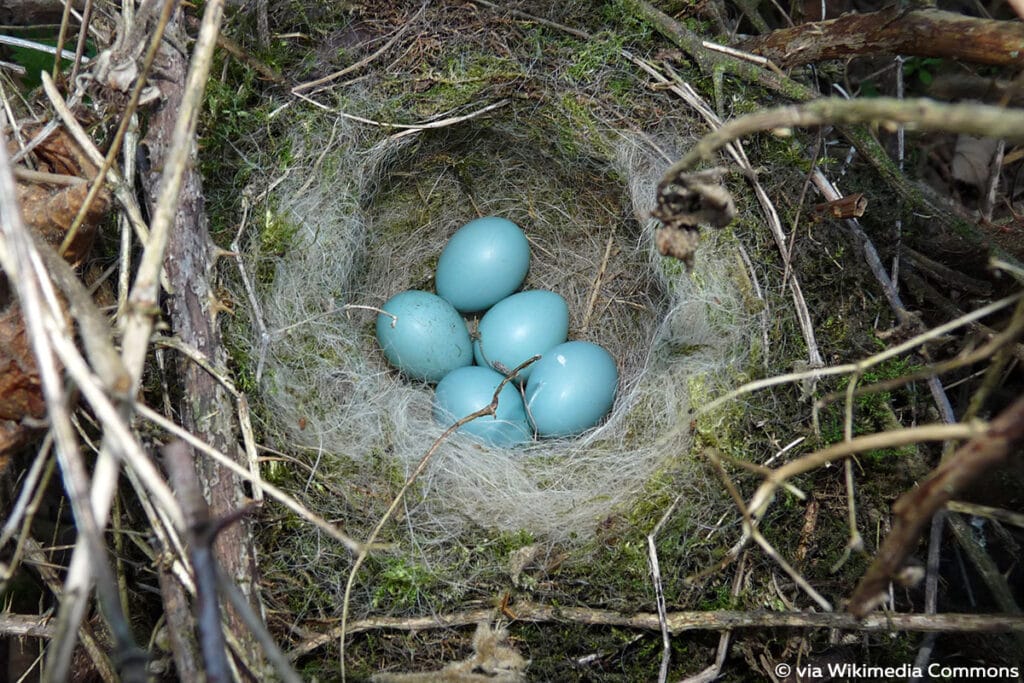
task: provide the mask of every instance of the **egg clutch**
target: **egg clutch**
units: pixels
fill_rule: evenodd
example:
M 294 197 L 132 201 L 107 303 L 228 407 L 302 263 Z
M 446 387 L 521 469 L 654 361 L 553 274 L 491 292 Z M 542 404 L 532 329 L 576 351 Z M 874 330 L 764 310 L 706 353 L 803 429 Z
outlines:
M 438 423 L 450 424 L 489 405 L 500 383 L 517 367 L 537 354 L 540 359 L 520 370 L 500 391 L 495 416 L 485 415 L 459 428 L 493 446 L 506 447 L 531 441 L 534 433 L 545 438 L 577 435 L 598 423 L 612 408 L 619 379 L 614 359 L 602 346 L 584 341 L 568 341 L 569 308 L 562 296 L 547 290 L 518 291 L 530 267 L 530 249 L 525 234 L 513 221 L 493 216 L 471 220 L 453 235 L 441 253 L 436 270 L 436 294 L 412 289 L 395 295 L 384 304 L 376 320 L 376 337 L 388 362 L 410 378 L 436 384 L 433 412 Z M 463 314 L 481 314 L 475 339 L 471 339 Z

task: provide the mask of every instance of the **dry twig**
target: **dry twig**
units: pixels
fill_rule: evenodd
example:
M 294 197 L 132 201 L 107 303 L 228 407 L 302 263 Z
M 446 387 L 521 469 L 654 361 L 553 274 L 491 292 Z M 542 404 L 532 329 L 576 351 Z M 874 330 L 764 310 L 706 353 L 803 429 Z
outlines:
M 941 614 L 931 615 L 893 612 L 867 615 L 863 620 L 843 612 L 777 612 L 753 610 L 734 611 L 700 611 L 670 612 L 666 614 L 669 633 L 673 635 L 696 630 L 725 630 L 745 628 L 809 628 L 891 633 L 903 631 L 977 633 L 1024 632 L 1024 615 Z M 495 610 L 486 608 L 446 614 L 439 614 L 422 617 L 374 617 L 353 622 L 310 637 L 287 655 L 292 661 L 338 639 L 343 633 L 347 636 L 366 631 L 389 629 L 408 631 L 466 626 L 493 619 Z M 639 613 L 625 614 L 614 610 L 546 605 L 521 600 L 514 605 L 517 621 L 528 623 L 548 622 L 631 628 L 660 632 L 661 621 L 657 613 Z
M 923 527 L 935 512 L 943 507 L 957 491 L 961 490 L 977 476 L 1005 459 L 1015 445 L 1024 440 L 1024 397 L 1020 397 L 1003 411 L 937 469 L 918 487 L 904 494 L 894 506 L 895 519 L 892 530 L 879 549 L 875 560 L 850 598 L 849 611 L 857 617 L 864 617 L 877 603 L 877 598 L 900 569 L 905 559 L 913 550 Z

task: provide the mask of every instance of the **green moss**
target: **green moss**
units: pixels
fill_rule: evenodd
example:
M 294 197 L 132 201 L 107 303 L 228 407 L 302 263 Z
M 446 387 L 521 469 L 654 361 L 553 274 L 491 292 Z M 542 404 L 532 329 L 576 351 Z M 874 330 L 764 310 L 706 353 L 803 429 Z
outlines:
M 433 573 L 424 566 L 410 561 L 404 557 L 393 557 L 381 561 L 381 567 L 374 575 L 374 586 L 372 600 L 372 605 L 375 609 L 390 610 L 396 609 L 405 610 L 421 604 L 424 599 L 432 600 L 434 596 L 432 589 L 437 585 L 437 579 Z

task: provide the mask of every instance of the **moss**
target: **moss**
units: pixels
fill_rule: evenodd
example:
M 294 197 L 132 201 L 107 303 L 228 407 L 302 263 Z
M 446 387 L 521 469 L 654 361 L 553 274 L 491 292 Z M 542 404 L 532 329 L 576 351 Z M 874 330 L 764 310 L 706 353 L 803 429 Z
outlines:
M 424 566 L 410 561 L 404 557 L 395 557 L 383 560 L 380 567 L 374 574 L 374 586 L 371 604 L 374 609 L 385 611 L 399 610 L 403 611 L 413 607 L 421 607 L 424 601 L 431 602 L 436 594 L 432 589 L 437 585 L 437 579 L 433 573 Z

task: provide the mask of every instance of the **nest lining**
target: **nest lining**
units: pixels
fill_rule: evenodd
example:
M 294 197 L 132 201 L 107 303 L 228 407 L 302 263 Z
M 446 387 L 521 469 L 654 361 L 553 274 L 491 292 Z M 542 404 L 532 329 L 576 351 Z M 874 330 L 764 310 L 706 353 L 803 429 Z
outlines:
M 687 457 L 690 383 L 706 383 L 747 356 L 749 321 L 729 272 L 734 265 L 726 237 L 704 249 L 693 274 L 655 254 L 649 225 L 641 226 L 636 217 L 647 215 L 658 175 L 669 163 L 636 136 L 617 135 L 612 155 L 581 138 L 570 154 L 547 142 L 552 132 L 507 115 L 410 137 L 374 140 L 356 125 L 340 118 L 319 136 L 307 128 L 292 141 L 298 163 L 274 192 L 275 210 L 298 229 L 289 250 L 277 258 L 272 278 L 258 294 L 270 337 L 260 390 L 276 448 L 304 453 L 314 473 L 303 490 L 312 509 L 367 513 L 365 505 L 338 500 L 336 490 L 366 491 L 380 508 L 443 430 L 431 417 L 431 387 L 404 379 L 386 364 L 373 337 L 373 312 L 339 309 L 346 304 L 379 306 L 395 293 L 409 288 L 432 289 L 432 270 L 447 239 L 465 222 L 480 215 L 501 215 L 521 225 L 531 242 L 531 268 L 524 287 L 550 289 L 564 296 L 570 306 L 570 338 L 599 342 L 615 356 L 622 379 L 613 412 L 602 425 L 574 439 L 544 440 L 511 449 L 490 448 L 457 434 L 442 445 L 407 505 L 407 523 L 420 542 L 445 541 L 471 526 L 508 531 L 526 530 L 536 537 L 559 542 L 587 539 L 613 510 L 634 500 L 660 469 L 695 470 Z M 674 140 L 662 137 L 658 144 L 670 148 Z M 318 482 L 344 482 L 343 486 L 318 486 Z M 258 243 L 249 257 L 262 259 Z

